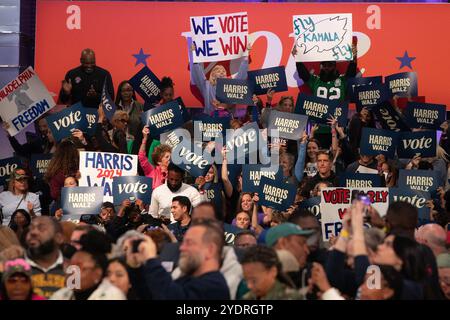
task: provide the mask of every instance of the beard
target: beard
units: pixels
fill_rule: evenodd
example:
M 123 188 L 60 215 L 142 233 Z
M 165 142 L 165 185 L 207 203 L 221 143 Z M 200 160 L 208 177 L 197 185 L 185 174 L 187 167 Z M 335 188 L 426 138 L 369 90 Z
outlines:
M 181 188 L 182 184 L 180 183 L 179 185 L 173 186 L 168 183 L 167 182 L 167 186 L 171 192 L 175 192 L 179 190 Z
M 184 275 L 188 275 L 189 276 L 196 272 L 197 271 L 201 265 L 203 260 L 202 256 L 198 253 L 189 254 L 185 253 L 181 253 L 179 261 L 179 266 Z
M 51 239 L 42 243 L 37 247 L 29 247 L 28 249 L 28 253 L 31 259 L 41 258 L 39 257 L 45 256 L 53 252 L 57 247 L 53 239 Z
M 337 79 L 338 77 L 339 76 L 337 71 L 326 73 L 325 71 L 321 70 L 320 73 L 320 79 L 325 82 L 333 81 Z

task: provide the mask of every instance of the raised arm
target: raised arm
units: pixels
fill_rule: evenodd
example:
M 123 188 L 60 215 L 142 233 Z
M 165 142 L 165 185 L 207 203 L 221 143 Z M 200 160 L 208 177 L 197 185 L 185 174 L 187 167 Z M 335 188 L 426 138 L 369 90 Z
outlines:
M 306 148 L 308 135 L 307 134 L 305 130 L 304 132 L 301 140 L 298 144 L 298 154 L 297 161 L 294 168 L 294 173 L 297 180 L 297 181 L 301 182 L 303 178 L 304 172 L 305 163 L 306 155 Z
M 227 150 L 225 146 L 222 149 L 222 158 L 223 156 L 221 171 L 221 177 L 223 182 L 225 194 L 229 199 L 232 195 L 233 191 L 233 187 L 229 179 L 228 172 L 227 159 L 226 155 L 228 151 Z
M 299 77 L 304 81 L 302 82 L 307 83 L 309 80 L 311 76 L 308 70 L 305 65 L 301 62 L 296 62 L 296 67 Z M 294 58 L 298 53 L 296 45 L 295 44 L 292 50 L 292 54 Z

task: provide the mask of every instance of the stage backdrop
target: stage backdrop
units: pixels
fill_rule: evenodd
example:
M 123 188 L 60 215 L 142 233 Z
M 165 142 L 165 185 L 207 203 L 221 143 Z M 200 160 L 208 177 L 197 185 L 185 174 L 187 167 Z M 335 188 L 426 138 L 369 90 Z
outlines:
M 358 37 L 359 69 L 364 76 L 385 76 L 396 73 L 414 71 L 418 76 L 419 95 L 426 96 L 426 102 L 445 104 L 450 108 L 450 97 L 447 78 L 450 73 L 450 64 L 446 62 L 450 54 L 450 43 L 448 39 L 450 28 L 450 6 L 446 4 L 414 4 L 292 3 L 197 3 L 123 2 L 42 1 L 37 0 L 36 50 L 35 69 L 50 91 L 57 94 L 64 76 L 69 69 L 78 66 L 81 50 L 88 47 L 95 50 L 98 65 L 109 70 L 113 77 L 115 89 L 120 81 L 130 78 L 142 68 L 144 62 L 159 77 L 171 76 L 175 84 L 175 95 L 182 97 L 187 106 L 201 106 L 200 101 L 191 87 L 188 58 L 188 38 L 190 34 L 189 17 L 241 12 L 247 12 L 249 33 L 253 46 L 250 56 L 251 62 L 249 70 L 285 65 L 290 95 L 298 96 L 298 86 L 302 84 L 295 71 L 295 62 L 290 53 L 294 42 L 292 23 L 292 15 L 336 13 L 351 13 L 353 17 L 353 35 Z M 232 73 L 238 71 L 238 62 L 225 65 Z M 319 73 L 319 63 L 313 63 L 309 66 Z M 209 71 L 213 64 L 206 65 Z

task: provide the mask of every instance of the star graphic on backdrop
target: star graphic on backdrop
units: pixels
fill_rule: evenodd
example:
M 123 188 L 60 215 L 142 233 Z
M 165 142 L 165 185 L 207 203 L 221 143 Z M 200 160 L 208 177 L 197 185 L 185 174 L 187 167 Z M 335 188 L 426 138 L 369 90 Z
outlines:
M 138 54 L 133 54 L 134 58 L 136 58 L 136 62 L 135 66 L 136 66 L 142 63 L 142 64 L 146 66 L 147 64 L 146 59 L 152 55 L 148 54 L 144 54 L 143 49 L 141 48 Z
M 406 50 L 403 56 L 404 57 L 397 57 L 395 58 L 401 62 L 399 69 L 402 69 L 404 67 L 410 67 L 408 68 L 413 69 L 411 65 L 411 62 L 417 58 L 415 57 L 410 57 L 407 52 Z

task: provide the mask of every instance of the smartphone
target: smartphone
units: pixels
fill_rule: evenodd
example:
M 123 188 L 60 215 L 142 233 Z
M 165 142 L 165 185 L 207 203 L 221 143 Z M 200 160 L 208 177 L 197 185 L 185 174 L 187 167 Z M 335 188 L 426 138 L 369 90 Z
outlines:
M 370 219 L 369 212 L 368 214 L 368 209 L 371 204 L 370 198 L 365 194 L 359 194 L 356 199 L 362 202 L 363 202 L 364 206 L 364 216 L 365 222 L 368 222 Z

